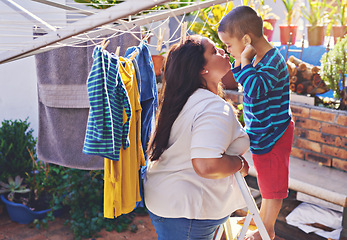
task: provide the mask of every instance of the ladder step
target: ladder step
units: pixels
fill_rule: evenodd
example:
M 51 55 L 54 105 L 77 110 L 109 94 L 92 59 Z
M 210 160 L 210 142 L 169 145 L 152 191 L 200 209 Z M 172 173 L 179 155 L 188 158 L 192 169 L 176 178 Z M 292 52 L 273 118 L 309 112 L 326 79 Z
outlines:
M 245 221 L 244 226 L 237 224 L 237 218 L 233 217 L 228 218 L 227 222 L 221 225 L 216 233 L 215 240 L 220 240 L 222 236 L 222 232 L 224 231 L 226 236 L 228 240 L 233 239 L 239 235 L 243 239 L 246 233 L 249 229 L 249 227 L 255 227 L 249 225 L 253 219 L 259 230 L 260 236 L 261 234 L 262 239 L 266 240 L 270 240 L 270 238 L 263 223 L 259 214 L 259 209 L 244 178 L 242 176 L 240 172 L 236 172 L 234 175 L 237 183 L 240 188 L 241 193 L 246 203 L 248 208 L 248 212 Z M 240 228 L 239 231 L 231 229 L 234 228 Z M 239 219 L 243 219 L 240 216 Z
M 243 225 L 241 224 L 239 224 L 236 222 L 243 219 L 243 217 L 230 217 L 229 220 L 230 220 L 230 224 L 233 230 L 235 229 L 235 232 L 240 232 L 241 229 Z M 253 225 L 251 225 L 248 227 L 248 231 L 249 230 L 253 231 L 257 229 L 257 227 Z M 236 231 L 237 230 L 239 231 Z
M 262 200 L 261 195 L 259 190 L 251 187 L 249 187 L 252 197 L 254 198 L 256 203 L 258 207 L 259 209 L 260 207 L 260 205 Z M 236 210 L 233 214 L 233 215 L 238 216 L 242 216 L 242 217 L 246 216 L 248 211 L 248 207 L 244 207 L 246 208 Z
M 232 230 L 229 233 L 229 239 L 232 240 L 236 240 L 238 236 L 241 231 L 243 225 L 242 224 L 238 224 L 237 221 L 244 219 L 241 217 L 231 217 L 228 219 L 230 220 L 225 223 L 230 225 L 226 227 Z M 257 229 L 257 227 L 253 225 L 250 225 L 248 228 L 248 230 L 253 231 Z
M 289 49 L 288 52 L 302 52 L 302 50 L 292 49 L 293 50 Z

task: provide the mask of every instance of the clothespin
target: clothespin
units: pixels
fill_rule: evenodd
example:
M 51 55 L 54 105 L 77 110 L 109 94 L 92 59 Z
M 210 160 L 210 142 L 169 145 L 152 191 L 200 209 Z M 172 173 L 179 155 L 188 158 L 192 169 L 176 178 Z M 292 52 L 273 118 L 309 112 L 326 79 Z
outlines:
M 117 46 L 115 53 L 116 56 L 119 56 L 120 48 L 120 46 Z
M 159 30 L 159 32 L 157 46 L 156 50 L 159 51 L 161 51 L 163 41 L 166 29 L 164 28 L 163 32 L 161 27 Z
M 185 22 L 181 24 L 181 31 L 180 44 L 183 44 L 186 40 L 187 23 L 187 22 Z
M 106 42 L 106 39 L 103 39 L 102 43 L 101 41 L 101 46 L 102 50 L 105 50 L 107 46 L 110 42 L 108 39 Z
M 138 52 L 138 50 L 134 51 L 133 53 L 129 58 L 130 62 L 131 61 L 137 56 Z
M 144 38 L 141 40 L 146 41 L 152 36 L 153 36 L 153 32 L 152 34 L 149 30 L 148 33 L 144 36 L 146 37 L 142 37 Z

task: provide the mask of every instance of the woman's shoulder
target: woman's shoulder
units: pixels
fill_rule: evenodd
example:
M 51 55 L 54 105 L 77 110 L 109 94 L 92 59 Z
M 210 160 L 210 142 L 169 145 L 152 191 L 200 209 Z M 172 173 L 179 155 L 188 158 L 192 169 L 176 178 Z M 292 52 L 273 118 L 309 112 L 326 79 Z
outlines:
M 196 105 L 196 104 L 203 105 L 211 103 L 220 104 L 224 104 L 225 102 L 223 99 L 214 93 L 206 89 L 200 88 L 199 88 L 191 95 L 187 102 L 188 103 Z
M 233 109 L 232 108 L 229 103 L 228 103 L 223 99 L 219 96 L 206 89 L 199 88 L 199 89 L 194 92 L 188 100 L 186 104 L 185 108 L 195 112 L 197 113 L 200 112 L 204 112 L 209 110 L 216 111 L 222 113 L 226 111 L 229 112 Z

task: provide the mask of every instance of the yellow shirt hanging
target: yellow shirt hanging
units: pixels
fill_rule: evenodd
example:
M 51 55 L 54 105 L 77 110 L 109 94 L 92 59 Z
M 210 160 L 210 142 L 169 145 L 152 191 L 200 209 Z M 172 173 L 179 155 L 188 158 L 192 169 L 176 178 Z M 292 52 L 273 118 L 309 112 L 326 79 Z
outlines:
M 105 158 L 104 161 L 104 218 L 113 218 L 133 211 L 137 202 L 141 201 L 139 185 L 139 171 L 140 167 L 146 165 L 141 143 L 141 108 L 137 81 L 133 64 L 128 58 L 119 57 L 119 63 L 120 75 L 128 93 L 131 109 L 131 116 L 129 128 L 129 132 L 130 146 L 124 150 L 122 145 L 120 152 L 119 161 L 115 161 Z M 127 116 L 123 108 L 123 125 L 128 117 Z

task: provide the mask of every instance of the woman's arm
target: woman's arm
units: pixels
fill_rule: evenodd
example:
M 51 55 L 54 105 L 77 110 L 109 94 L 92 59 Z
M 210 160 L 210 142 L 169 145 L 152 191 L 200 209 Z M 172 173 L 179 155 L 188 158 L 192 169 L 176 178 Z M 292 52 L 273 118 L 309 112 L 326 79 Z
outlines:
M 240 155 L 229 155 L 223 154 L 221 158 L 196 158 L 192 159 L 192 162 L 194 170 L 198 175 L 205 178 L 214 179 L 218 179 L 227 177 L 239 171 L 240 171 L 243 176 L 247 176 L 249 168 L 247 161 Z

